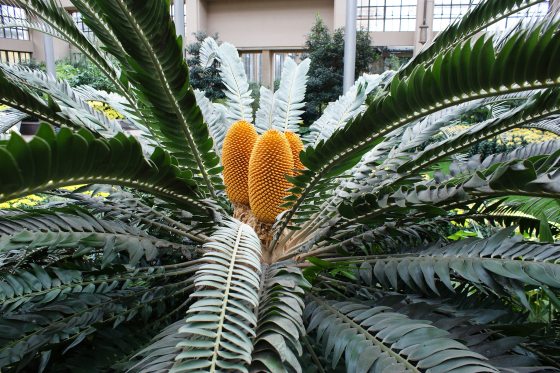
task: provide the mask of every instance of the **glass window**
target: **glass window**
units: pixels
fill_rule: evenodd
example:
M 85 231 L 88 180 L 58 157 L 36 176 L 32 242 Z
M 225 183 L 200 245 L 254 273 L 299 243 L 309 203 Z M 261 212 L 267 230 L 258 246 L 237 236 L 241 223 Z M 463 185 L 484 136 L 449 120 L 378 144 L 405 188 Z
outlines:
M 416 18 L 417 0 L 359 0 L 358 3 L 357 15 L 358 27 L 360 29 L 371 31 L 414 31 L 416 26 Z
M 279 81 L 281 78 L 283 66 L 285 61 L 286 57 L 292 58 L 296 63 L 300 63 L 303 59 L 303 53 L 299 52 L 289 52 L 285 53 L 274 53 L 274 61 L 273 72 L 275 81 Z
M 9 5 L 0 4 L 0 20 L 3 25 L 27 20 L 27 13 L 21 8 Z M 24 27 L 12 27 L 8 28 L 0 28 L 0 38 L 4 38 L 22 40 L 29 40 L 29 32 L 28 28 Z
M 434 5 L 434 10 L 433 31 L 441 31 L 457 19 L 465 15 L 470 8 L 478 4 L 481 0 L 435 0 Z M 517 13 L 498 22 L 491 26 L 490 29 L 495 30 L 503 30 L 525 19 L 529 20 L 533 17 L 541 17 L 547 13 L 549 6 L 548 1 L 545 1 L 532 6 L 527 9 Z
M 175 17 L 174 12 L 174 6 L 172 2 L 170 9 L 170 14 L 173 21 L 174 21 Z M 184 6 L 184 23 L 186 26 L 186 17 L 187 19 L 186 12 L 186 3 Z
M 81 13 L 76 11 L 72 11 L 71 15 L 77 27 L 87 38 L 91 40 L 95 40 L 95 36 L 92 31 L 83 21 Z
M 520 22 L 528 22 L 535 18 L 541 18 L 545 16 L 549 10 L 549 1 L 545 1 L 534 5 L 524 10 L 502 20 L 501 20 L 490 27 L 489 29 L 494 30 L 504 30 L 509 28 L 515 25 Z
M 0 62 L 8 64 L 14 64 L 31 61 L 31 54 L 30 52 L 8 51 L 4 50 L 0 50 Z
M 242 53 L 240 57 L 242 59 L 246 74 L 249 82 L 254 82 L 259 83 L 262 79 L 262 53 Z

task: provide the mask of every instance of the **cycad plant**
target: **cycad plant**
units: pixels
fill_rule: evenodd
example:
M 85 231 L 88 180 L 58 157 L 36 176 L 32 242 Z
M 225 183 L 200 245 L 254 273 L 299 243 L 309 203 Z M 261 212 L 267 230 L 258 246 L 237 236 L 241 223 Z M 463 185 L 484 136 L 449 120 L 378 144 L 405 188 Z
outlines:
M 0 102 L 12 108 L 0 126 L 4 130 L 24 116 L 32 116 L 45 123 L 31 140 L 15 134 L 0 142 L 0 203 L 36 193 L 50 197 L 48 205 L 0 211 L 0 367 L 1 371 L 261 372 L 513 372 L 552 371 L 558 368 L 558 290 L 560 286 L 560 246 L 553 242 L 558 235 L 560 183 L 560 141 L 536 144 L 483 159 L 464 155 L 472 145 L 517 127 L 529 126 L 558 131 L 560 101 L 560 21 L 552 11 L 543 19 L 529 20 L 502 34 L 491 32 L 489 26 L 542 0 L 493 0 L 480 3 L 398 71 L 362 78 L 307 129 L 299 126 L 308 62 L 287 61 L 278 92 L 262 89 L 259 112 L 253 114 L 246 77 L 234 46 L 207 41 L 201 55 L 204 63 L 219 62 L 227 101 L 216 105 L 190 88 L 188 71 L 169 11 L 169 0 L 71 0 L 102 46 L 91 44 L 55 0 L 13 0 L 34 16 L 25 26 L 37 28 L 70 42 L 106 74 L 121 94 L 109 94 L 86 87 L 73 90 L 65 83 L 36 71 L 1 65 Z M 492 116 L 453 136 L 434 138 L 442 129 L 484 105 Z M 118 123 L 89 108 L 87 100 L 103 101 L 123 114 L 134 131 L 126 135 Z

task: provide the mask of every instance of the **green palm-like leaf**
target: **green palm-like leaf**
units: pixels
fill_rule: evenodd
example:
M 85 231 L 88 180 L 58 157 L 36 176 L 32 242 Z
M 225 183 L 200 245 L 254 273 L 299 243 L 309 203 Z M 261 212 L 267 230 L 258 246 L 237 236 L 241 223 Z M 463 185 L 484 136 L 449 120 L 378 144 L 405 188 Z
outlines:
M 138 353 L 134 358 L 142 358 L 137 362 L 127 371 L 132 372 L 153 372 L 169 370 L 173 367 L 175 359 L 181 350 L 177 345 L 184 339 L 188 337 L 188 333 L 181 333 L 177 331 L 185 324 L 183 319 L 168 326 L 160 333 L 154 337 L 151 344 L 147 346 Z
M 305 211 L 316 205 L 313 197 L 328 185 L 326 180 L 338 175 L 357 163 L 360 158 L 382 140 L 384 136 L 404 125 L 431 113 L 471 100 L 513 92 L 556 86 L 560 77 L 560 70 L 548 52 L 552 46 L 560 43 L 557 27 L 559 20 L 545 19 L 529 29 L 524 29 L 510 34 L 504 47 L 500 47 L 494 39 L 482 37 L 439 54 L 437 60 L 429 67 L 418 66 L 411 75 L 402 79 L 394 78 L 388 91 L 374 100 L 365 113 L 349 123 L 342 129 L 336 132 L 327 140 L 313 148 L 309 147 L 299 156 L 307 169 L 292 180 L 294 184 L 292 192 L 294 196 L 287 204 L 291 208 L 284 216 L 277 232 L 282 232 L 297 212 L 308 215 Z M 514 48 L 535 41 L 530 53 L 511 53 Z M 528 66 L 529 59 L 543 64 L 538 66 L 534 65 L 529 69 L 511 70 L 507 66 Z M 493 91 L 492 87 L 507 87 L 499 91 Z
M 420 64 L 428 64 L 437 58 L 441 51 L 450 49 L 480 32 L 489 26 L 501 20 L 532 6 L 545 2 L 544 0 L 498 0 L 492 1 L 480 2 L 474 6 L 461 18 L 447 27 L 446 29 L 438 33 L 437 37 L 405 66 L 399 72 L 399 78 L 412 72 L 415 67 Z
M 38 118 L 46 120 L 50 123 L 57 126 L 65 125 L 78 128 L 83 127 L 106 136 L 113 136 L 119 132 L 122 132 L 122 126 L 115 120 L 111 120 L 101 113 L 92 108 L 88 103 L 81 99 L 78 93 L 72 89 L 67 82 L 58 80 L 39 70 L 31 70 L 24 67 L 14 66 L 0 65 L 0 69 L 5 76 L 9 77 L 10 83 L 8 86 L 14 94 L 19 91 L 23 94 L 27 94 L 29 100 L 37 99 L 40 103 L 41 99 L 31 93 L 45 94 L 52 103 L 49 103 L 51 113 L 47 112 Z M 19 103 L 18 106 L 26 111 L 26 107 L 21 105 L 22 100 L 18 98 L 14 98 L 12 104 Z M 19 88 L 25 86 L 29 89 L 28 90 Z
M 131 67 L 126 70 L 129 78 L 135 85 L 146 102 L 157 121 L 151 128 L 164 146 L 180 161 L 180 167 L 190 170 L 199 182 L 202 191 L 215 198 L 217 189 L 221 188 L 221 179 L 218 175 L 219 171 L 219 159 L 212 149 L 212 140 L 198 108 L 193 90 L 189 85 L 189 77 L 187 65 L 182 56 L 182 50 L 176 38 L 174 25 L 171 21 L 167 2 L 162 0 L 145 2 L 141 4 L 131 0 L 120 0 L 112 2 L 100 1 L 96 2 L 104 18 L 130 57 L 120 62 Z
M 199 213 L 208 214 L 207 207 L 196 194 L 196 188 L 188 173 L 179 171 L 176 166 L 175 160 L 159 148 L 155 150 L 149 162 L 144 158 L 140 145 L 132 138 L 120 134 L 110 140 L 95 139 L 91 133 L 82 129 L 77 134 L 63 128 L 56 136 L 49 126 L 42 126 L 37 136 L 28 143 L 17 135 L 12 135 L 8 142 L 0 145 L 0 171 L 3 182 L 0 188 L 0 201 L 7 201 L 28 194 L 70 185 L 94 183 L 124 185 L 146 190 L 186 205 Z
M 22 112 L 14 109 L 3 110 L 0 114 L 0 135 L 6 132 L 16 125 L 24 119 L 28 117 L 28 114 Z
M 472 372 L 480 371 L 491 372 L 500 372 L 490 364 L 483 355 L 469 350 L 467 346 L 450 338 L 448 332 L 432 325 L 427 321 L 411 319 L 405 315 L 394 312 L 388 307 L 371 307 L 364 304 L 348 302 L 330 303 L 314 298 L 310 306 L 308 330 L 316 330 L 316 338 L 323 343 L 325 356 L 332 355 L 332 367 L 335 368 L 344 353 L 347 372 L 362 372 L 366 371 L 379 372 L 387 371 L 412 372 L 420 372 L 425 369 L 431 372 L 451 372 L 457 369 Z
M 84 207 L 90 209 L 94 212 L 104 214 L 108 219 L 122 221 L 124 224 L 137 226 L 143 229 L 151 229 L 159 231 L 166 231 L 180 237 L 187 237 L 196 242 L 206 242 L 210 239 L 205 234 L 213 230 L 213 225 L 199 218 L 193 220 L 191 215 L 183 211 L 176 216 L 170 217 L 165 211 L 161 211 L 155 206 L 150 206 L 133 194 L 123 191 L 117 191 L 113 189 L 110 195 L 102 199 L 90 196 L 80 193 L 62 193 L 63 196 Z
M 253 347 L 250 338 L 255 337 L 254 329 L 257 323 L 257 316 L 255 310 L 259 303 L 258 292 L 260 281 L 260 241 L 250 227 L 238 222 L 231 222 L 211 236 L 213 240 L 205 245 L 207 252 L 204 256 L 205 263 L 196 274 L 195 286 L 199 289 L 192 295 L 196 300 L 187 312 L 186 324 L 179 329 L 179 333 L 184 333 L 188 336 L 176 345 L 183 350 L 176 358 L 176 362 L 171 372 L 187 372 L 195 370 L 203 370 L 214 371 L 218 369 L 247 371 L 246 366 L 251 363 L 251 354 Z
M 340 215 L 350 219 L 342 225 L 346 226 L 356 222 L 366 222 L 370 219 L 375 219 L 381 211 L 399 216 L 405 216 L 410 208 L 417 208 L 428 216 L 444 213 L 441 209 L 448 209 L 467 205 L 479 200 L 516 194 L 530 196 L 538 190 L 538 195 L 558 198 L 560 173 L 558 167 L 559 151 L 551 155 L 536 157 L 532 160 L 516 161 L 495 164 L 483 171 L 478 171 L 472 175 L 450 180 L 442 185 L 426 185 L 422 183 L 416 185 L 412 188 L 402 188 L 395 192 L 381 193 L 377 195 L 364 194 L 350 204 L 340 205 Z
M 129 286 L 125 278 L 82 278 L 79 271 L 52 268 L 57 278 L 50 276 L 52 289 L 44 295 L 30 287 L 37 289 L 41 286 L 48 288 L 47 272 L 37 272 L 33 275 L 28 272 L 20 272 L 18 277 L 12 276 L 7 278 L 7 282 L 12 285 L 19 296 L 25 292 L 30 294 L 33 300 L 39 299 L 37 303 L 29 302 L 15 310 L 12 304 L 7 311 L 3 311 L 0 323 L 4 332 L 0 347 L 0 366 L 4 367 L 26 358 L 51 345 L 62 342 L 67 344 L 67 351 L 95 331 L 94 324 L 113 322 L 115 327 L 122 322 L 134 318 L 140 311 L 153 303 L 162 302 L 166 299 L 189 291 L 190 287 L 183 281 L 164 286 L 145 287 L 141 286 Z
M 127 57 L 126 52 L 115 34 L 113 33 L 108 24 L 101 15 L 102 13 L 101 9 L 93 0 L 72 0 L 72 3 L 80 13 L 83 21 L 93 32 L 102 44 L 104 49 L 121 61 L 125 60 Z
M 558 246 L 553 244 L 522 243 L 519 239 L 507 239 L 512 230 L 505 230 L 485 240 L 476 239 L 456 242 L 445 247 L 433 247 L 410 255 L 404 254 L 393 257 L 370 261 L 366 259 L 360 266 L 360 276 L 369 283 L 378 283 L 385 287 L 400 289 L 403 285 L 422 292 L 432 292 L 439 294 L 441 284 L 453 291 L 452 278 L 459 278 L 487 288 L 499 294 L 503 289 L 519 296 L 526 306 L 529 306 L 522 291 L 522 285 L 560 287 L 559 276 L 560 267 L 558 263 Z
M 27 88 L 17 84 L 4 73 L 3 69 L 0 69 L 0 103 L 7 105 L 22 112 L 30 116 L 49 123 L 59 127 L 67 126 L 68 127 L 79 127 L 79 125 L 75 124 L 62 114 L 62 110 L 59 105 L 55 102 L 51 96 L 47 96 L 47 100 L 42 98 Z
M 539 94 L 532 100 L 523 106 L 504 115 L 472 127 L 468 130 L 440 143 L 435 144 L 425 149 L 422 153 L 417 155 L 414 159 L 400 166 L 396 171 L 400 173 L 415 173 L 421 168 L 425 169 L 429 165 L 451 154 L 472 145 L 476 142 L 484 140 L 520 126 L 522 124 L 533 123 L 537 123 L 560 110 L 560 91 L 557 89 L 552 89 Z
M 70 252 L 73 257 L 85 256 L 97 252 L 103 254 L 103 264 L 108 263 L 121 253 L 127 253 L 129 265 L 135 265 L 143 258 L 150 261 L 157 257 L 160 251 L 175 250 L 180 250 L 184 253 L 189 253 L 189 247 L 153 237 L 140 230 L 118 222 L 98 219 L 78 211 L 78 213 L 32 213 L 20 214 L 13 217 L 0 216 L 0 253 L 4 254 L 0 262 L 0 269 L 11 263 L 21 264 L 35 260 L 33 254 L 38 251 L 44 251 L 51 254 L 59 252 L 64 253 Z
M 128 95 L 129 88 L 120 78 L 120 73 L 105 55 L 89 40 L 85 36 L 76 26 L 70 14 L 57 2 L 53 0 L 12 0 L 18 5 L 31 12 L 46 23 L 48 28 L 41 30 L 48 32 L 52 30 L 51 34 L 56 37 L 63 36 L 65 40 L 76 47 L 86 56 L 120 89 L 123 94 Z
M 303 372 L 298 359 L 302 352 L 302 348 L 300 344 L 300 339 L 305 333 L 302 316 L 304 305 L 302 297 L 309 287 L 300 270 L 296 268 L 279 266 L 280 267 L 267 267 L 263 272 L 260 294 L 260 301 L 258 311 L 258 320 L 251 367 L 250 371 L 289 372 Z

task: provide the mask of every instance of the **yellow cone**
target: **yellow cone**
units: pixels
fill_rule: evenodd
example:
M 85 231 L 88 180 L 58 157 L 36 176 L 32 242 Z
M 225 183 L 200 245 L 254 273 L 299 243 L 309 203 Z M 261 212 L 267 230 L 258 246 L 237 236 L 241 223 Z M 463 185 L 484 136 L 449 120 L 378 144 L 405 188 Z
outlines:
M 226 188 L 226 192 L 231 202 L 249 205 L 248 182 L 248 174 L 249 162 L 252 150 L 258 137 L 255 129 L 253 125 L 245 121 L 238 121 L 233 124 L 228 131 L 225 138 L 222 151 L 223 177 Z
M 285 135 L 290 145 L 291 150 L 294 161 L 294 170 L 303 170 L 304 166 L 301 161 L 299 156 L 300 152 L 305 148 L 302 141 L 298 135 L 292 132 L 285 132 Z
M 267 130 L 257 141 L 252 152 L 249 165 L 249 197 L 251 210 L 258 219 L 264 223 L 273 223 L 277 215 L 284 210 L 279 206 L 284 203 L 284 198 L 290 193 L 287 191 L 292 185 L 286 180 L 285 176 L 291 174 L 294 166 L 293 156 L 289 143 L 284 134 L 276 130 Z

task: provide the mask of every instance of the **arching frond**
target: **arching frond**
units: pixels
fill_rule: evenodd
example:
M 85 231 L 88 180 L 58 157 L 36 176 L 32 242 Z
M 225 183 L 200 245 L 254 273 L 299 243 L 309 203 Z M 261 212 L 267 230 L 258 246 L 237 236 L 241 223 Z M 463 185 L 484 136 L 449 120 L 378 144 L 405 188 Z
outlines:
M 220 160 L 212 148 L 212 141 L 197 104 L 193 90 L 189 85 L 189 77 L 187 65 L 182 56 L 182 49 L 177 42 L 174 25 L 171 21 L 167 2 L 163 0 L 156 0 L 139 4 L 131 0 L 119 0 L 110 2 L 96 2 L 103 17 L 130 57 L 123 62 L 128 77 L 141 93 L 141 96 L 157 120 L 152 122 L 151 129 L 158 138 L 159 142 L 179 160 L 179 168 L 191 171 L 200 188 L 207 196 L 217 198 L 216 190 L 221 188 L 221 181 L 217 169 Z
M 305 105 L 304 101 L 307 81 L 307 75 L 311 61 L 307 59 L 298 64 L 290 58 L 286 58 L 282 71 L 282 76 L 278 90 L 274 93 L 266 87 L 260 87 L 260 99 L 259 108 L 256 114 L 255 125 L 260 134 L 273 128 L 283 132 L 299 132 L 302 110 Z
M 482 160 L 480 155 L 473 156 L 466 160 L 459 160 L 452 162 L 449 166 L 449 176 L 454 177 L 467 174 L 477 170 L 484 170 L 495 164 L 504 163 L 518 159 L 526 159 L 537 156 L 546 155 L 550 155 L 560 150 L 560 140 L 552 140 L 544 142 L 538 143 L 533 143 L 513 150 L 509 152 L 493 154 L 487 157 Z M 438 171 L 435 175 L 437 181 L 445 180 L 449 177 Z
M 394 192 L 383 192 L 379 194 L 364 194 L 351 203 L 344 204 L 339 207 L 340 214 L 350 220 L 342 226 L 347 226 L 358 221 L 362 222 L 375 221 L 378 213 L 382 210 L 394 216 L 404 216 L 408 213 L 410 208 L 418 208 L 426 217 L 443 213 L 440 209 L 467 205 L 477 201 L 510 195 L 524 195 L 531 196 L 534 192 L 540 196 L 548 196 L 556 199 L 560 190 L 557 185 L 560 174 L 558 167 L 558 152 L 548 156 L 543 156 L 530 160 L 521 160 L 495 164 L 484 171 L 478 171 L 472 175 L 451 180 L 441 185 L 427 185 L 419 183 L 410 188 L 402 188 Z
M 394 74 L 391 70 L 380 75 L 364 75 L 358 79 L 354 85 L 342 96 L 336 101 L 329 104 L 325 109 L 323 115 L 312 124 L 309 129 L 309 133 L 303 138 L 307 144 L 315 146 L 319 141 L 324 140 L 331 136 L 334 131 L 343 126 L 349 121 L 354 118 L 365 110 L 364 104 L 367 97 L 373 90 L 389 80 Z
M 260 86 L 259 97 L 260 99 L 259 104 L 259 108 L 256 113 L 255 120 L 255 126 L 260 133 L 262 133 L 269 129 L 273 127 L 274 120 L 274 116 L 276 111 L 275 107 L 275 103 L 274 92 L 264 86 Z
M 153 338 L 151 343 L 136 354 L 133 358 L 142 358 L 138 361 L 133 361 L 134 363 L 127 372 L 159 372 L 169 370 L 173 367 L 174 362 L 181 350 L 177 345 L 179 342 L 188 337 L 188 333 L 182 333 L 177 331 L 184 325 L 184 320 L 180 320 L 167 327 Z
M 27 115 L 49 123 L 58 127 L 80 127 L 75 124 L 64 115 L 60 107 L 49 94 L 46 100 L 26 87 L 16 83 L 6 75 L 2 69 L 0 69 L 0 102 Z
M 109 263 L 122 253 L 126 254 L 129 265 L 136 265 L 142 259 L 150 261 L 159 256 L 161 251 L 172 250 L 180 251 L 184 254 L 190 255 L 188 246 L 153 237 L 140 229 L 115 221 L 98 219 L 79 210 L 75 212 L 36 212 L 0 216 L 0 238 L 1 248 L 0 269 L 15 264 L 20 265 L 37 260 L 34 254 L 38 251 L 42 251 L 47 254 L 68 253 L 74 257 L 88 255 L 95 252 L 103 252 L 103 263 Z
M 552 18 L 537 23 L 529 29 L 523 29 L 510 33 L 504 47 L 497 46 L 494 39 L 478 38 L 475 43 L 468 42 L 438 56 L 437 61 L 427 68 L 420 66 L 410 75 L 402 80 L 396 77 L 392 80 L 390 89 L 383 95 L 376 98 L 363 115 L 350 122 L 342 129 L 334 133 L 329 139 L 313 148 L 309 147 L 301 155 L 301 160 L 307 169 L 293 179 L 294 188 L 288 201 L 289 211 L 283 215 L 278 230 L 279 234 L 288 226 L 292 218 L 305 214 L 307 208 L 314 205 L 313 197 L 328 186 L 328 179 L 338 175 L 356 164 L 366 152 L 382 141 L 384 136 L 401 127 L 428 114 L 465 102 L 505 93 L 557 86 L 560 75 L 560 70 L 556 69 L 545 51 L 560 40 L 556 38 L 558 21 Z M 510 54 L 512 46 L 526 43 L 529 39 L 536 40 L 531 54 Z M 508 69 L 514 63 L 520 66 L 526 66 L 530 59 L 533 63 L 532 69 L 520 71 Z M 549 91 L 550 98 L 543 98 L 542 105 L 557 94 Z M 458 79 L 441 79 L 452 76 Z M 452 60 L 460 61 L 456 65 Z M 420 96 L 415 92 L 423 92 Z M 274 241 L 275 246 L 279 236 Z
M 325 355 L 332 358 L 332 368 L 336 367 L 343 356 L 346 372 L 381 371 L 416 372 L 427 369 L 431 372 L 451 372 L 455 370 L 498 372 L 500 371 L 491 365 L 484 356 L 471 350 L 465 345 L 451 338 L 448 332 L 433 325 L 429 321 L 413 319 L 384 306 L 373 307 L 355 302 L 328 302 L 312 296 L 312 302 L 306 310 L 308 317 L 308 330 L 315 331 L 316 338 L 323 346 Z
M 497 0 L 495 1 L 482 1 L 473 7 L 463 16 L 451 24 L 443 31 L 439 32 L 431 44 L 429 44 L 419 53 L 405 66 L 399 72 L 399 77 L 412 73 L 413 69 L 420 64 L 426 64 L 437 58 L 438 54 L 442 51 L 451 49 L 495 23 L 507 17 L 517 13 L 527 8 L 544 2 L 546 0 Z
M 560 115 L 553 115 L 545 120 L 527 124 L 523 127 L 529 128 L 533 128 L 542 130 L 550 132 L 560 136 Z
M 102 12 L 95 0 L 71 0 L 72 4 L 80 12 L 82 20 L 89 28 L 94 33 L 96 38 L 102 43 L 103 49 L 121 61 L 126 60 L 126 52 L 121 43 L 111 29 L 105 19 L 101 16 Z
M 279 129 L 283 132 L 289 131 L 298 133 L 301 120 L 301 115 L 304 111 L 302 110 L 305 105 L 304 101 L 306 88 L 307 76 L 311 61 L 310 59 L 306 59 L 298 64 L 288 57 L 284 63 L 279 89 L 274 94 L 274 107 L 275 113 L 274 117 L 273 128 Z
M 360 277 L 370 284 L 377 283 L 386 288 L 400 289 L 404 286 L 426 293 L 432 292 L 439 294 L 441 290 L 440 286 L 444 286 L 453 291 L 452 279 L 459 279 L 472 283 L 499 294 L 505 290 L 520 299 L 526 307 L 530 307 L 522 290 L 524 285 L 560 288 L 558 273 L 560 269 L 557 245 L 525 242 L 518 238 L 508 239 L 513 229 L 507 229 L 485 240 L 476 239 L 459 241 L 443 247 L 435 245 L 417 253 L 397 255 L 391 258 L 365 259 L 360 266 Z
M 306 289 L 310 287 L 298 267 L 281 266 L 269 266 L 264 269 L 259 293 L 260 299 L 257 315 L 258 319 L 251 367 L 250 371 L 268 371 L 273 373 L 282 372 L 304 372 L 300 365 L 298 358 L 302 353 L 301 339 L 305 333 L 302 316 L 304 307 L 303 297 Z
M 257 321 L 256 308 L 259 304 L 258 292 L 261 272 L 260 257 L 260 241 L 252 229 L 247 225 L 237 222 L 230 222 L 212 236 L 212 241 L 204 245 L 207 252 L 203 257 L 205 262 L 195 276 L 195 284 L 197 291 L 191 296 L 196 300 L 187 312 L 186 324 L 180 328 L 178 332 L 188 335 L 177 344 L 182 350 L 177 357 L 171 372 L 189 372 L 195 370 L 203 370 L 214 371 L 219 369 L 247 371 L 246 366 L 251 363 L 252 344 L 251 339 L 255 337 L 255 328 Z
M 45 22 L 48 28 L 43 30 L 47 32 L 51 29 L 54 31 L 53 36 L 62 38 L 77 48 L 95 64 L 115 85 L 123 94 L 128 95 L 129 88 L 120 78 L 120 72 L 101 50 L 96 46 L 78 29 L 69 13 L 55 0 L 9 0 L 30 12 Z
M 45 124 L 30 142 L 26 142 L 18 134 L 13 134 L 8 142 L 0 145 L 0 176 L 3 181 L 0 187 L 0 201 L 6 201 L 25 195 L 71 185 L 92 183 L 124 185 L 148 191 L 179 203 L 183 203 L 198 212 L 208 211 L 206 205 L 197 194 L 195 184 L 188 173 L 179 171 L 176 165 L 176 160 L 157 147 L 149 160 L 144 157 L 140 145 L 135 140 L 120 133 L 110 140 L 97 139 L 89 132 L 83 129 L 76 133 L 64 128 L 56 134 Z
M 50 99 L 54 100 L 60 109 L 60 116 L 67 118 L 71 122 L 73 127 L 84 127 L 106 136 L 114 135 L 122 131 L 122 127 L 116 120 L 112 120 L 108 118 L 101 113 L 96 111 L 76 93 L 68 83 L 57 79 L 39 70 L 32 70 L 25 67 L 15 66 L 0 65 L 0 70 L 16 84 L 22 86 L 26 86 L 33 91 L 40 92 L 47 95 Z
M 6 132 L 22 121 L 24 119 L 28 117 L 29 115 L 18 110 L 14 109 L 7 109 L 0 112 L 0 135 Z
M 221 156 L 224 139 L 230 124 L 226 119 L 227 109 L 222 105 L 213 103 L 205 96 L 204 92 L 195 89 L 195 93 L 197 104 L 200 108 L 213 140 L 214 144 L 214 151 Z
M 173 301 L 175 296 L 190 292 L 189 280 L 163 285 L 156 285 L 153 281 L 161 274 L 145 272 L 138 276 L 139 280 L 145 280 L 143 284 L 133 282 L 137 274 L 121 274 L 113 277 L 101 274 L 95 275 L 84 275 L 82 271 L 60 268 L 41 269 L 35 267 L 30 271 L 24 271 L 8 276 L 2 286 L 2 291 L 12 291 L 19 301 L 7 303 L 0 318 L 0 324 L 4 332 L 0 341 L 0 366 L 4 368 L 30 358 L 41 350 L 46 350 L 58 345 L 64 345 L 66 351 L 83 342 L 86 337 L 96 332 L 95 324 L 111 323 L 115 327 L 136 317 L 146 320 L 151 314 L 158 315 L 151 307 L 154 303 L 163 306 L 166 301 Z
M 237 50 L 234 46 L 228 43 L 222 43 L 219 47 L 213 37 L 208 37 L 203 42 L 201 48 L 201 62 L 203 66 L 210 66 L 215 60 L 219 62 L 219 67 L 220 75 L 225 86 L 224 94 L 226 95 L 227 100 L 225 104 L 227 110 L 226 115 L 227 120 L 232 123 L 241 120 L 253 122 L 253 117 L 251 105 L 253 101 L 245 71 Z

